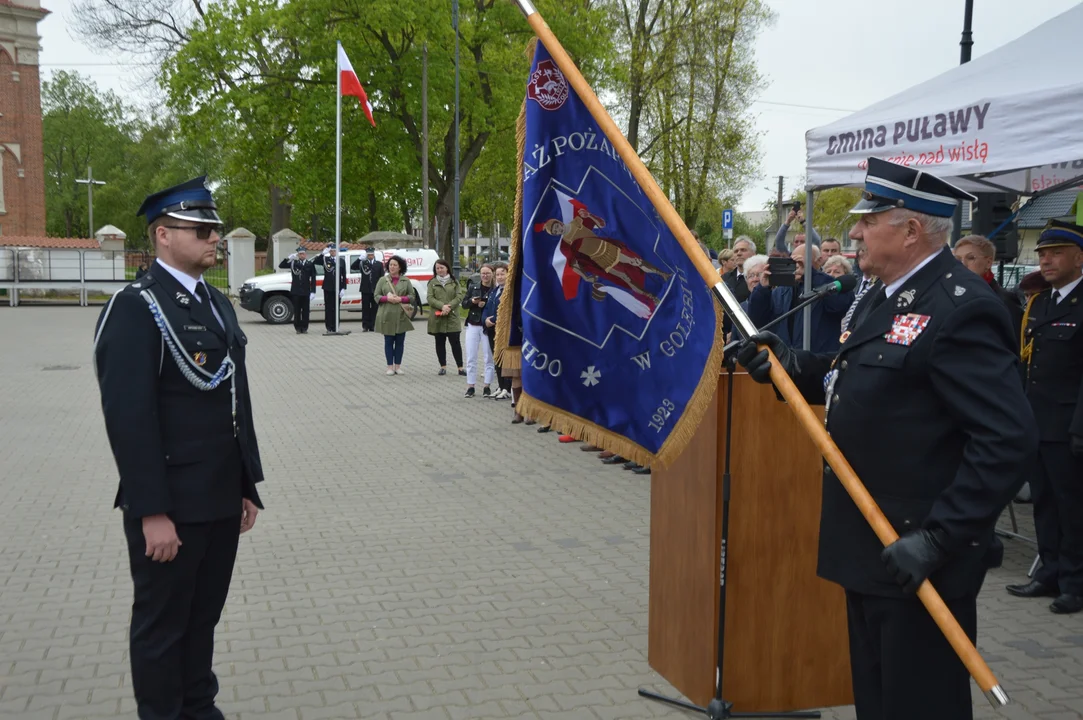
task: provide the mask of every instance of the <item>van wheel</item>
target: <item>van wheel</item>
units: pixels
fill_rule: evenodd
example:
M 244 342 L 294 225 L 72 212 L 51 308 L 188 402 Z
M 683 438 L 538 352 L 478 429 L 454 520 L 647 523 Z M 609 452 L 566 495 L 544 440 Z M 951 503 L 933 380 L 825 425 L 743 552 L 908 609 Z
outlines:
M 292 302 L 284 296 L 276 295 L 266 300 L 262 309 L 262 315 L 270 324 L 283 324 L 292 320 L 294 310 Z

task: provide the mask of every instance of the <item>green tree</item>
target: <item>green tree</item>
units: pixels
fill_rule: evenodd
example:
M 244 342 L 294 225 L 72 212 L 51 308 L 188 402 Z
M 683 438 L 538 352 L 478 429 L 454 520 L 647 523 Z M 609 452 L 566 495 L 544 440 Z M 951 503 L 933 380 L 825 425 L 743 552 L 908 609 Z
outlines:
M 834 238 L 846 243 L 846 239 L 856 219 L 848 212 L 858 201 L 862 192 L 860 188 L 839 187 L 815 192 L 812 221 L 822 239 Z M 807 207 L 807 195 L 804 190 L 795 194 L 794 199 L 801 201 L 803 206 Z

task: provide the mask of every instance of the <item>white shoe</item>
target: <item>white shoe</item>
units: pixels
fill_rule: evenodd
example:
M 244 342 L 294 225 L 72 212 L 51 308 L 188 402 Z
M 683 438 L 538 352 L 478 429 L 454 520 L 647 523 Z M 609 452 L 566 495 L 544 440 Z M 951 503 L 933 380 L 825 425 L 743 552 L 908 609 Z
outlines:
M 397 369 L 395 372 L 396 375 L 403 375 L 405 374 L 404 370 L 400 369 Z
M 391 376 L 395 375 L 395 372 L 396 371 L 388 369 L 385 374 L 388 376 Z

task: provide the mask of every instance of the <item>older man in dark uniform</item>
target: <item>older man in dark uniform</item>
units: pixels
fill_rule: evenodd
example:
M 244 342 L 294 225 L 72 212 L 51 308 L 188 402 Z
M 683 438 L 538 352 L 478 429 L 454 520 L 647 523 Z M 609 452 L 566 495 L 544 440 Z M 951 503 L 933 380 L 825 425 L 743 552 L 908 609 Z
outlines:
M 316 273 L 314 265 L 307 260 L 307 252 L 303 246 L 299 246 L 295 252 L 281 262 L 279 268 L 291 270 L 291 297 L 294 309 L 294 323 L 295 331 L 299 334 L 307 333 L 309 325 L 311 301 L 315 299 L 316 285 Z
M 130 631 L 131 672 L 138 715 L 142 720 L 218 720 L 224 717 L 214 704 L 219 685 L 212 669 L 214 633 L 228 593 L 240 534 L 251 529 L 262 506 L 255 486 L 264 478 L 255 434 L 245 359 L 247 341 L 228 298 L 204 281 L 202 271 L 215 265 L 220 221 L 211 195 L 200 178 L 149 196 L 138 213 L 146 216 L 157 259 L 144 277 L 118 292 L 102 312 L 96 330 L 93 353 L 107 432 L 120 477 L 115 505 L 121 509 L 134 591 Z
M 326 333 L 334 333 L 338 331 L 338 310 L 339 300 L 345 295 L 347 282 L 345 262 L 343 258 L 339 257 L 334 243 L 329 243 L 323 253 L 319 261 L 323 268 L 322 288 L 323 292 Z
M 377 281 L 385 274 L 382 264 L 375 259 L 375 248 L 369 247 L 366 252 L 366 257 L 361 260 L 359 269 L 361 274 L 360 285 L 360 291 L 362 298 L 362 324 L 363 332 L 374 332 L 375 321 L 378 305 L 375 298 L 375 289 Z
M 1008 592 L 1021 597 L 1054 597 L 1049 609 L 1061 615 L 1083 611 L 1083 328 L 1083 227 L 1053 220 L 1040 236 L 1037 246 L 1041 275 L 1052 286 L 1028 299 L 1022 353 L 1026 367 L 1026 393 L 1034 411 L 1041 442 L 1031 486 L 1041 566 L 1030 583 L 1007 586 Z
M 977 636 L 976 599 L 988 569 L 999 564 L 1003 549 L 993 532 L 996 520 L 1022 483 L 1024 467 L 1038 445 L 1033 417 L 1019 381 L 1019 362 L 1007 310 L 983 279 L 964 269 L 946 245 L 956 202 L 970 196 L 930 174 L 871 158 L 863 198 L 852 211 L 860 216 L 849 236 L 865 243 L 867 271 L 881 282 L 863 298 L 842 334 L 839 353 L 819 355 L 789 348 L 776 336 L 764 332 L 740 347 L 738 359 L 758 382 L 769 382 L 767 353 L 752 343 L 767 344 L 811 404 L 825 404 L 827 429 L 901 538 L 885 549 L 839 481 L 825 465 L 817 574 L 846 590 L 853 686 L 858 720 L 970 720 L 972 711 L 968 673 L 914 592 L 928 578 L 973 642 Z

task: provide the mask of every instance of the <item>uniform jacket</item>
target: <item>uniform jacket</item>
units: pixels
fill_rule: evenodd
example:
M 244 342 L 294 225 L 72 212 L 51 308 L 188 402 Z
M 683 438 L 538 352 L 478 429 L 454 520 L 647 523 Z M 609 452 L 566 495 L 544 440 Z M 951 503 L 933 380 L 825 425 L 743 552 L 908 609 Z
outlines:
M 316 274 L 315 267 L 311 261 L 285 258 L 280 264 L 279 268 L 291 270 L 291 294 L 297 296 L 309 295 L 316 292 Z
M 366 259 L 361 260 L 360 267 L 361 278 L 360 285 L 360 291 L 363 295 L 368 294 L 374 294 L 376 285 L 379 279 L 385 274 L 383 266 L 379 261 Z
M 1027 462 L 1038 446 L 1034 418 L 1019 382 L 1019 362 L 1006 309 L 983 279 L 966 270 L 945 248 L 863 319 L 862 312 L 882 290 L 869 291 L 862 300 L 851 323 L 852 330 L 837 355 L 797 351 L 796 383 L 811 404 L 825 404 L 825 377 L 833 368 L 837 373 L 826 415 L 826 428 L 899 535 L 922 527 L 945 532 L 950 560 L 929 579 L 945 599 L 976 592 L 989 566 L 997 565 L 1002 547 L 994 536 L 995 521 L 1023 483 Z M 824 467 L 818 574 L 851 590 L 874 595 L 901 596 L 901 591 L 880 560 L 882 545 L 830 468 Z
M 479 282 L 475 283 L 472 279 L 468 284 L 462 299 L 461 306 L 469 311 L 468 312 L 465 324 L 481 326 L 484 313 L 484 306 L 478 306 L 471 301 L 476 298 L 487 298 L 492 288 L 484 286 Z
M 742 274 L 741 280 L 738 280 L 738 271 L 736 268 L 722 275 L 722 279 L 724 283 L 733 293 L 738 301 L 742 302 L 749 298 L 750 292 Z
M 504 294 L 505 285 L 494 285 L 489 291 L 486 299 L 486 303 L 482 313 L 482 324 L 483 328 L 486 333 L 494 333 L 497 320 L 497 315 L 501 300 Z M 486 322 L 492 320 L 493 326 L 489 327 Z
M 829 295 L 811 305 L 811 351 L 819 353 L 838 351 L 841 322 L 854 297 L 853 291 Z M 748 297 L 750 318 L 759 328 L 791 309 L 795 288 L 787 287 L 772 288 L 760 285 Z M 796 348 L 803 346 L 804 328 L 804 311 L 800 311 L 793 318 L 793 333 L 790 333 L 788 320 L 770 329 L 789 345 Z M 834 278 L 822 272 L 813 271 L 812 286 L 817 287 L 833 282 Z
M 989 283 L 990 287 L 1001 300 L 1004 304 L 1008 311 L 1015 338 L 1018 338 L 1020 333 L 1023 313 L 1023 308 L 1018 296 L 1014 293 L 1005 289 L 994 280 Z
M 402 304 L 379 302 L 375 323 L 375 332 L 385 335 L 395 335 L 413 330 L 413 323 L 411 318 L 406 315 Z M 411 282 L 406 276 L 400 276 L 398 283 L 394 287 L 395 294 L 407 299 L 406 305 L 411 304 L 414 291 Z M 375 289 L 375 295 L 377 299 L 392 292 L 391 275 L 385 275 L 378 280 Z
M 341 256 L 337 258 L 338 262 L 334 262 L 335 258 L 332 258 L 328 255 L 324 255 L 317 261 L 324 269 L 323 282 L 322 287 L 325 294 L 335 294 L 336 283 L 341 283 L 338 290 L 344 290 L 347 286 L 347 279 L 345 261 Z M 340 275 L 340 279 L 336 281 L 336 266 Z
M 459 283 L 455 280 L 450 280 L 445 286 L 440 281 L 435 276 L 428 281 L 427 292 L 428 302 L 433 311 L 428 316 L 428 334 L 445 333 L 457 333 L 462 331 L 462 319 L 459 311 L 463 290 Z M 440 311 L 444 305 L 449 305 L 451 309 L 447 315 L 437 316 L 436 312 Z
M 115 503 L 133 518 L 165 513 L 177 522 L 202 522 L 240 515 L 242 496 L 262 507 L 255 486 L 264 479 L 254 425 L 246 366 L 246 340 L 230 301 L 213 287 L 208 291 L 225 325 L 223 329 L 212 312 L 155 261 L 146 276 L 122 289 L 97 321 L 101 332 L 94 354 L 107 433 L 121 479 Z M 236 438 L 233 427 L 229 379 L 210 392 L 197 389 L 182 375 L 141 293 L 149 289 L 183 346 L 177 349 L 191 357 L 206 355 L 203 369 L 213 373 L 221 366 L 228 350 L 236 366 Z
M 1042 442 L 1067 442 L 1070 435 L 1083 435 L 1083 322 L 1083 283 L 1079 283 L 1060 303 L 1053 305 L 1051 299 L 1052 289 L 1045 289 L 1035 297 L 1029 313 L 1024 340 L 1032 343 L 1030 360 L 1026 370 L 1026 394 L 1034 413 Z

